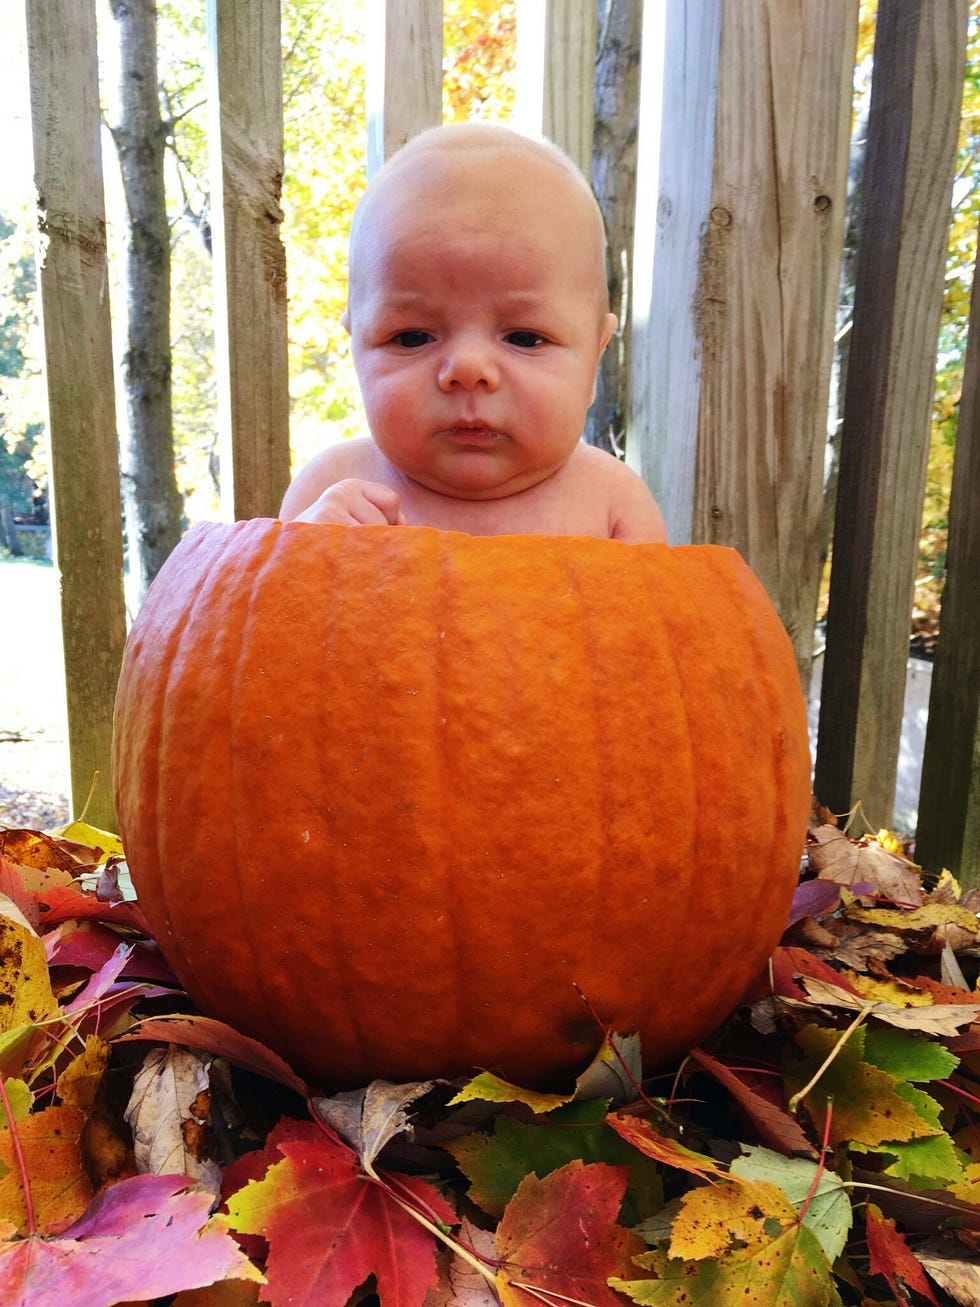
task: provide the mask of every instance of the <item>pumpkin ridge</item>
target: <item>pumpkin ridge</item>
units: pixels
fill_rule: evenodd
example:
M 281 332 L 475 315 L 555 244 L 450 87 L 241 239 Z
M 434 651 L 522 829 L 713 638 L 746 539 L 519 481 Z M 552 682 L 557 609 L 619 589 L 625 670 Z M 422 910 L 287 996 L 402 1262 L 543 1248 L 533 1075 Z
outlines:
M 166 704 L 181 642 L 192 621 L 192 607 L 181 613 L 177 621 L 168 625 L 157 620 L 159 609 L 167 607 L 167 581 L 175 572 L 177 581 L 186 573 L 193 576 L 201 566 L 201 555 L 206 558 L 204 575 L 199 582 L 203 590 L 207 577 L 221 565 L 227 547 L 202 524 L 188 533 L 180 555 L 167 563 L 164 583 L 148 594 L 140 612 L 142 622 L 149 625 L 142 638 L 144 646 L 152 646 L 156 664 L 166 666 L 166 675 L 157 678 L 147 674 L 147 664 L 132 659 L 125 663 L 115 697 L 124 714 L 113 731 L 113 771 L 116 786 L 139 787 L 134 824 L 155 834 L 151 842 L 156 873 L 148 880 L 162 908 L 162 915 L 169 938 L 165 941 L 168 959 L 179 976 L 188 970 L 187 956 L 178 932 L 172 930 L 174 898 L 180 891 L 158 872 L 166 860 L 160 833 L 165 829 L 167 774 L 163 768 L 149 768 L 147 777 L 142 774 L 147 757 L 160 755 L 165 738 Z M 121 767 L 121 740 L 124 735 L 128 740 L 133 717 L 149 724 L 149 731 L 142 731 L 135 758 L 128 757 L 128 767 Z M 132 813 L 128 803 L 120 803 L 120 830 L 125 849 L 136 842 L 132 822 L 122 820 Z M 156 710 L 147 712 L 146 695 L 151 695 Z M 134 682 L 140 691 L 134 697 L 129 690 Z M 146 809 L 147 796 L 151 796 L 150 811 Z
M 600 1039 L 569 983 L 574 979 L 614 1029 L 640 1029 L 646 1067 L 663 1066 L 703 1038 L 730 1012 L 781 921 L 782 896 L 797 880 L 793 824 L 805 822 L 809 774 L 795 660 L 764 591 L 734 552 L 711 546 L 669 548 L 565 537 L 474 537 L 422 528 L 346 528 L 257 520 L 186 537 L 133 625 L 118 696 L 117 801 L 133 878 L 152 927 L 198 1005 L 273 1047 L 307 1077 L 335 1086 L 458 1075 L 477 1065 L 542 1089 L 573 1073 Z
M 281 1009 L 276 1002 L 277 976 L 269 974 L 270 960 L 255 932 L 262 929 L 263 913 L 270 910 L 269 896 L 256 891 L 254 877 L 232 877 L 239 907 L 236 919 L 240 921 L 240 932 L 257 997 L 263 1010 L 262 1021 L 270 1031 L 276 1029 Z M 265 529 L 242 530 L 243 542 L 249 546 L 248 562 L 251 582 L 241 621 L 239 644 L 243 653 L 252 649 L 254 632 L 265 610 L 264 599 L 267 591 L 279 592 L 272 575 L 282 564 L 284 546 L 281 522 L 274 521 Z M 229 793 L 233 795 L 230 814 L 236 866 L 246 864 L 254 855 L 243 847 L 241 828 L 234 815 L 249 806 L 251 788 L 249 773 L 253 764 L 249 749 L 241 745 L 236 723 L 248 723 L 248 716 L 238 711 L 246 670 L 251 671 L 251 659 L 242 657 L 236 661 L 228 692 L 229 719 L 231 724 L 228 753 Z M 281 904 L 276 911 L 293 912 L 293 904 Z

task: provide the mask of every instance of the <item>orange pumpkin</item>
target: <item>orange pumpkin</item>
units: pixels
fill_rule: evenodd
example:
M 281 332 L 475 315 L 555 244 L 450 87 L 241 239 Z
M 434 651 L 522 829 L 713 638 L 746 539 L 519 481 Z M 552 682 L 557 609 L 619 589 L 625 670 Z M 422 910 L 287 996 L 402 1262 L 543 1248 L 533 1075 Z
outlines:
M 705 1037 L 731 1011 L 778 941 L 796 883 L 809 800 L 809 751 L 802 695 L 790 643 L 762 587 L 734 551 L 714 546 L 676 548 L 573 537 L 477 537 L 419 527 L 338 527 L 257 520 L 195 527 L 167 562 L 133 623 L 116 703 L 114 774 L 120 829 L 139 899 L 165 953 L 198 1006 L 273 1047 L 303 1073 L 333 1085 L 454 1075 L 482 1066 L 526 1085 L 550 1084 L 586 1064 L 602 1036 L 581 995 L 611 1029 L 640 1032 L 647 1065 L 665 1064 Z

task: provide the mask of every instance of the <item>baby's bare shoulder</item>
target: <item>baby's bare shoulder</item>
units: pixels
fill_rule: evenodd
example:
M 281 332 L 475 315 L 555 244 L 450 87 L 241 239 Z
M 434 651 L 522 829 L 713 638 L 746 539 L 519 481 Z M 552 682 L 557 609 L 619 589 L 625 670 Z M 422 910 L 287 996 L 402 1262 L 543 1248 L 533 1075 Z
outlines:
M 626 464 L 608 452 L 583 442 L 577 448 L 569 464 L 574 466 L 575 478 L 588 487 L 589 495 L 602 498 L 608 510 L 609 537 L 634 542 L 666 542 L 666 532 L 662 513 L 646 483 Z

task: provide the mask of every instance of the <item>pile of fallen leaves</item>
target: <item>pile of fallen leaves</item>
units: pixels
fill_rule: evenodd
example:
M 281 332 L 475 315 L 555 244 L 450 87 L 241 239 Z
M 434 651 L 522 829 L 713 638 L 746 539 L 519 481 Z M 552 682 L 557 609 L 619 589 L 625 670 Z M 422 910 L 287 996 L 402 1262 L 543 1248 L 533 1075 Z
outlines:
M 562 1093 L 533 1093 L 484 1073 L 465 1083 L 380 1084 L 331 1096 L 306 1084 L 269 1049 L 192 1010 L 148 933 L 111 836 L 76 826 L 60 837 L 0 829 L 0 1302 L 38 1307 L 160 1301 L 194 1307 L 264 1302 L 330 1307 L 379 1301 L 385 1307 L 530 1307 L 534 1304 L 699 1304 L 703 1307 L 897 1303 L 980 1304 L 980 1000 L 976 985 L 980 891 L 962 892 L 951 875 L 925 876 L 887 835 L 855 841 L 825 820 L 811 830 L 790 926 L 765 975 L 709 1043 L 663 1075 L 643 1081 L 636 1038 L 610 1030 L 592 1066 Z

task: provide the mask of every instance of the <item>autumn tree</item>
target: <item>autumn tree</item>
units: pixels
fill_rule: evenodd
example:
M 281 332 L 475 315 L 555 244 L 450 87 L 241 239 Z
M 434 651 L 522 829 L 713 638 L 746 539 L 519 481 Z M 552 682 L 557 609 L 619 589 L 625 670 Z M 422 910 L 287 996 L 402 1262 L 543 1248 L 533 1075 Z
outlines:
M 126 207 L 126 345 L 122 360 L 126 415 L 121 450 L 121 479 L 131 569 L 138 577 L 138 592 L 142 595 L 181 536 L 183 503 L 175 479 L 172 425 L 170 328 L 170 250 L 163 160 L 169 128 L 160 115 L 157 69 L 156 5 L 153 0 L 110 0 L 110 9 L 118 27 L 120 52 L 119 119 L 110 129 L 118 154 Z

